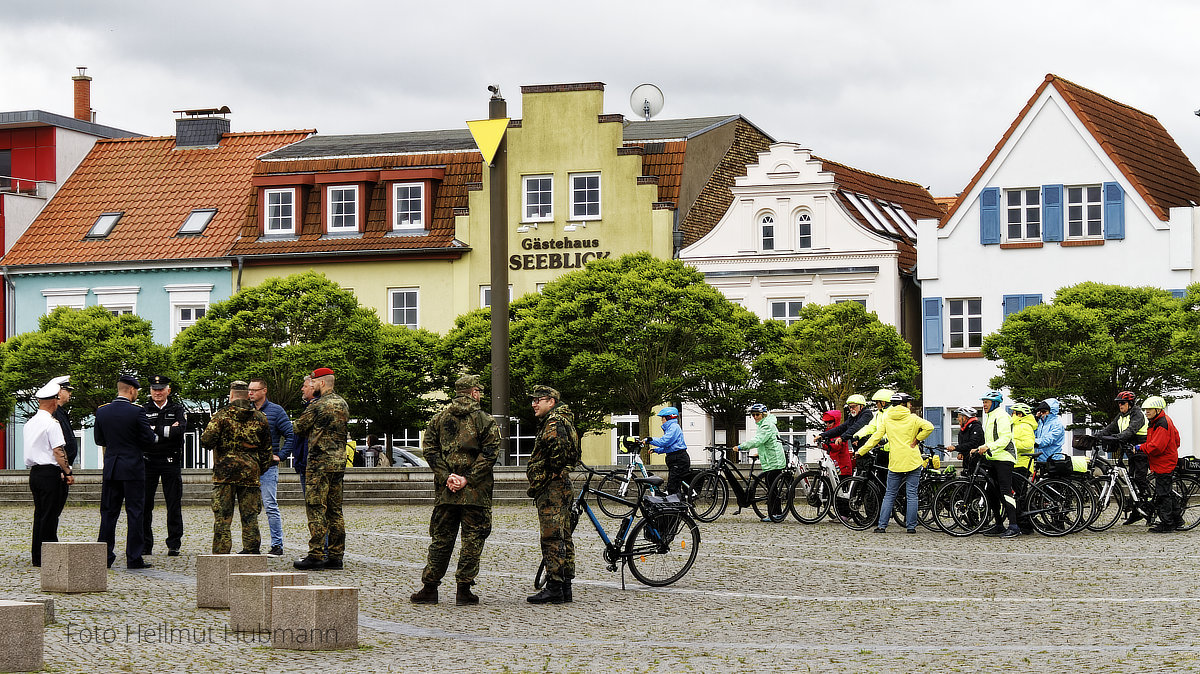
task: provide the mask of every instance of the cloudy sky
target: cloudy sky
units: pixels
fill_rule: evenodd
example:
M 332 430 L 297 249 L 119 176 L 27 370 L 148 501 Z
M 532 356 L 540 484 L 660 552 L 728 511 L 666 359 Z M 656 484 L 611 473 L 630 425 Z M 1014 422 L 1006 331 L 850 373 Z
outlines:
M 629 94 L 638 83 L 651 82 L 663 89 L 667 103 L 659 118 L 741 114 L 778 140 L 795 141 L 832 160 L 930 186 L 936 196 L 960 192 L 1046 74 L 1051 72 L 1156 116 L 1190 157 L 1200 157 L 1200 65 L 1194 36 L 1200 24 L 1200 4 L 1187 0 L 823 1 L 707 0 L 607 3 L 529 0 L 518 2 L 410 2 L 406 0 L 134 2 L 0 0 L 0 111 L 39 109 L 71 115 L 71 77 L 77 64 L 89 67 L 98 122 L 150 135 L 173 135 L 173 109 L 230 106 L 234 130 L 313 128 L 328 134 L 455 128 L 486 115 L 489 84 L 499 84 L 514 117 L 520 116 L 520 85 L 592 81 L 606 82 L 606 112 L 630 115 Z

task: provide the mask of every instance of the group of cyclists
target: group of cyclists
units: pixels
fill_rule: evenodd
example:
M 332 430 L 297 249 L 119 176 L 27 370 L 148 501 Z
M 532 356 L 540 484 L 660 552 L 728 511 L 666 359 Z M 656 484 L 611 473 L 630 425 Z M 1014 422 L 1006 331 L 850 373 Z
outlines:
M 1033 530 L 1020 511 L 1020 500 L 1014 490 L 1014 472 L 1029 480 L 1047 467 L 1086 475 L 1089 469 L 1087 458 L 1071 456 L 1066 450 L 1067 433 L 1059 415 L 1062 404 L 1052 397 L 1031 406 L 1017 401 L 1005 409 L 1001 392 L 991 391 L 980 397 L 982 412 L 966 406 L 954 410 L 959 432 L 958 442 L 943 449 L 957 455 L 966 473 L 978 469 L 988 473 L 988 505 L 994 522 L 983 535 L 1014 539 Z M 847 398 L 845 418 L 839 409 L 825 412 L 822 418 L 825 428 L 818 436 L 843 477 L 853 473 L 856 458 L 876 451 L 875 464 L 887 467 L 887 479 L 875 533 L 885 533 L 902 486 L 906 532 L 917 533 L 920 476 L 928 461 L 921 451 L 922 443 L 934 430 L 933 424 L 912 411 L 914 399 L 905 393 L 881 388 L 870 397 L 877 407 L 872 411 L 863 395 L 852 395 Z M 1165 534 L 1182 528 L 1184 504 L 1172 487 L 1179 459 L 1180 437 L 1161 396 L 1149 396 L 1138 406 L 1134 392 L 1122 391 L 1114 398 L 1120 413 L 1094 437 L 1111 449 L 1116 460 L 1129 459 L 1129 474 L 1140 494 L 1155 496 L 1131 509 L 1125 525 L 1144 519 L 1156 520 L 1148 531 Z M 779 436 L 777 418 L 760 402 L 748 408 L 756 426 L 754 437 L 737 447 L 757 456 L 767 485 L 787 468 L 787 456 Z M 691 470 L 675 407 L 662 409 L 664 436 L 659 439 L 645 438 L 653 451 L 665 453 L 669 472 L 667 491 L 675 494 Z M 1148 473 L 1154 476 L 1152 488 Z

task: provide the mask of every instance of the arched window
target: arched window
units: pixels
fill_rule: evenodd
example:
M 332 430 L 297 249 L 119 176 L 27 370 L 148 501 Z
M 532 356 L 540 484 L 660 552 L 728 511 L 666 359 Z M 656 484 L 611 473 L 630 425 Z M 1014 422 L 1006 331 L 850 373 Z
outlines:
M 761 232 L 762 250 L 766 251 L 775 249 L 775 239 L 774 216 L 770 213 L 766 213 L 761 216 L 760 220 Z
M 811 214 L 806 211 L 801 211 L 797 216 L 797 248 L 812 248 L 812 219 Z

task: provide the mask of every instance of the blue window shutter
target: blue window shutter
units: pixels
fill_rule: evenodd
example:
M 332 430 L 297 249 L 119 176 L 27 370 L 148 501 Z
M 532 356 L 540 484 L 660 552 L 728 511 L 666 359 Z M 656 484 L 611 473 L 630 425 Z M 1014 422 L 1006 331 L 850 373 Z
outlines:
M 1186 289 L 1170 289 L 1169 291 L 1174 298 L 1181 299 L 1186 296 Z
M 1063 185 L 1043 185 L 1042 190 L 1042 237 L 1044 242 L 1060 242 L 1064 240 L 1063 219 Z
M 923 408 L 923 414 L 924 418 L 932 423 L 935 428 L 925 441 L 926 445 L 939 445 L 944 444 L 943 425 L 943 407 L 930 407 L 928 406 Z
M 1005 295 L 1003 298 L 1003 316 L 1005 320 L 1010 315 L 1018 312 L 1023 308 L 1021 295 Z
M 1000 223 L 1000 192 L 999 188 L 992 187 L 983 189 L 981 196 L 980 215 L 980 242 L 984 245 L 1000 243 L 1001 228 Z
M 922 303 L 922 308 L 924 335 L 924 353 L 929 354 L 943 353 L 942 308 L 942 298 L 923 298 Z
M 1041 304 L 1043 300 L 1041 294 L 1028 294 L 1022 296 L 1022 309 Z
M 1124 230 L 1124 191 L 1118 183 L 1112 182 L 1103 184 L 1103 192 L 1104 239 L 1123 239 L 1125 235 Z

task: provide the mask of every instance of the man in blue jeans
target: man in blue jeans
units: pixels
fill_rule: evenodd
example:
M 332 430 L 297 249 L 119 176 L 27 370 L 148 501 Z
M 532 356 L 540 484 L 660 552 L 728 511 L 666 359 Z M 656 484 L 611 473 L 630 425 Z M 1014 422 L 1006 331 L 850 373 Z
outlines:
M 915 534 L 918 521 L 918 485 L 923 462 L 918 445 L 919 441 L 929 436 L 934 430 L 932 423 L 912 413 L 910 408 L 912 397 L 905 393 L 895 393 L 890 400 L 890 405 L 882 414 L 877 429 L 859 451 L 859 456 L 867 453 L 886 436 L 889 448 L 887 485 L 875 533 L 885 533 L 901 482 L 906 486 L 906 527 L 908 533 Z
M 263 412 L 269 421 L 272 446 L 272 455 L 270 468 L 260 477 L 260 487 L 264 509 L 266 511 L 271 539 L 271 547 L 267 555 L 277 557 L 283 556 L 283 543 L 282 524 L 277 501 L 278 468 L 282 456 L 286 456 L 291 453 L 295 438 L 290 420 L 282 407 L 268 400 L 268 389 L 264 379 L 256 378 L 249 381 L 249 396 L 256 409 Z

